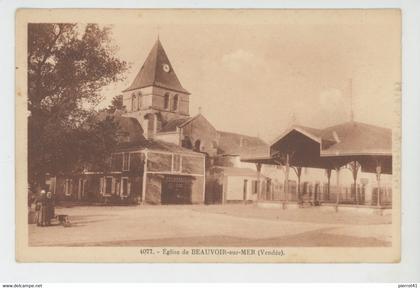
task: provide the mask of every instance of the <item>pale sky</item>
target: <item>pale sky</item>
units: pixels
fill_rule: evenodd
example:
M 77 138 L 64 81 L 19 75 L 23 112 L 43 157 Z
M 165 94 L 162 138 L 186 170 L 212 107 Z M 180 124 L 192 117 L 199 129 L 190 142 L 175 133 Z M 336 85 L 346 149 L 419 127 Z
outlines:
M 126 81 L 104 88 L 106 98 L 100 106 L 107 106 L 113 97 L 129 86 L 146 58 L 158 35 L 176 73 L 182 84 L 190 93 L 190 115 L 198 114 L 198 107 L 202 107 L 202 113 L 217 129 L 257 136 L 269 142 L 289 126 L 294 118 L 298 124 L 320 128 L 350 120 L 350 100 L 352 95 L 354 120 L 391 128 L 400 105 L 396 100 L 395 83 L 400 81 L 400 15 L 398 10 L 358 10 L 340 11 L 280 10 L 272 12 L 266 11 L 232 12 L 208 11 L 204 13 L 187 11 L 146 12 L 127 15 L 123 13 L 112 19 L 113 38 L 119 47 L 118 56 L 131 64 Z

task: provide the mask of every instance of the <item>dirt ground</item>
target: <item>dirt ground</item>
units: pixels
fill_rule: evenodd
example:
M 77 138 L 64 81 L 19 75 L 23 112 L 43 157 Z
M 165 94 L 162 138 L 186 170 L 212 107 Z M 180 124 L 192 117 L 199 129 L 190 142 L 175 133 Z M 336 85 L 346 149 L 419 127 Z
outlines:
M 346 212 L 322 211 L 316 207 L 300 209 L 293 209 L 263 208 L 252 205 L 236 204 L 238 205 L 215 205 L 141 206 L 126 207 L 122 206 L 77 206 L 69 208 L 56 208 L 56 214 L 66 214 L 70 216 L 71 227 L 64 227 L 58 224 L 50 227 L 38 227 L 34 224 L 29 225 L 29 245 L 34 246 L 232 246 L 262 246 L 285 247 L 297 246 L 312 247 L 325 246 L 348 247 L 391 246 L 391 216 L 370 215 L 353 212 Z

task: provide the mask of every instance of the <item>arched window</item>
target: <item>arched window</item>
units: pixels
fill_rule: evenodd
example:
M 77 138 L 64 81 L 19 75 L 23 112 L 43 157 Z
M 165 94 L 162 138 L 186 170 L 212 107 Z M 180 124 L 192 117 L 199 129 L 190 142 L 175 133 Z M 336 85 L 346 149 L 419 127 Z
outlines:
M 166 93 L 164 96 L 164 109 L 169 109 L 169 103 L 170 105 L 169 98 L 169 93 Z
M 142 105 L 142 93 L 139 91 L 137 95 L 137 110 L 140 110 Z
M 136 97 L 134 93 L 133 93 L 131 97 L 131 111 L 135 111 L 135 103 Z
M 178 96 L 178 94 L 176 94 L 175 96 L 174 94 L 173 101 L 173 111 L 177 111 L 178 109 L 178 99 L 179 101 Z

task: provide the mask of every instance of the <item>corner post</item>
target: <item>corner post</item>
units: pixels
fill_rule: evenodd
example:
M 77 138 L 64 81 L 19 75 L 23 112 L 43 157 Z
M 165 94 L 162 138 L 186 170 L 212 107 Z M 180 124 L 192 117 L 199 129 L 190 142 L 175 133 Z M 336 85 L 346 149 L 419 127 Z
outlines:
M 146 149 L 144 152 L 145 157 L 144 158 L 144 167 L 143 171 L 142 188 L 142 194 L 141 203 L 143 206 L 146 202 L 145 201 L 146 194 L 147 182 L 147 168 L 148 156 L 148 152 Z

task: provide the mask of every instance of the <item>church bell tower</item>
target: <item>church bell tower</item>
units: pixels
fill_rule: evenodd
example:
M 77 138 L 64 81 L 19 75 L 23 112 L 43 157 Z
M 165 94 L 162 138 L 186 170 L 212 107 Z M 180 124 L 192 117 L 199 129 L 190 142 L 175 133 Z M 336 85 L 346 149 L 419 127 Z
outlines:
M 159 132 L 162 126 L 169 121 L 177 119 L 185 118 L 189 116 L 189 97 L 190 93 L 182 86 L 159 39 L 157 39 L 140 70 L 130 86 L 123 91 L 123 104 L 126 108 L 125 116 L 137 118 L 140 123 L 144 131 L 145 138 L 153 138 L 154 135 Z

